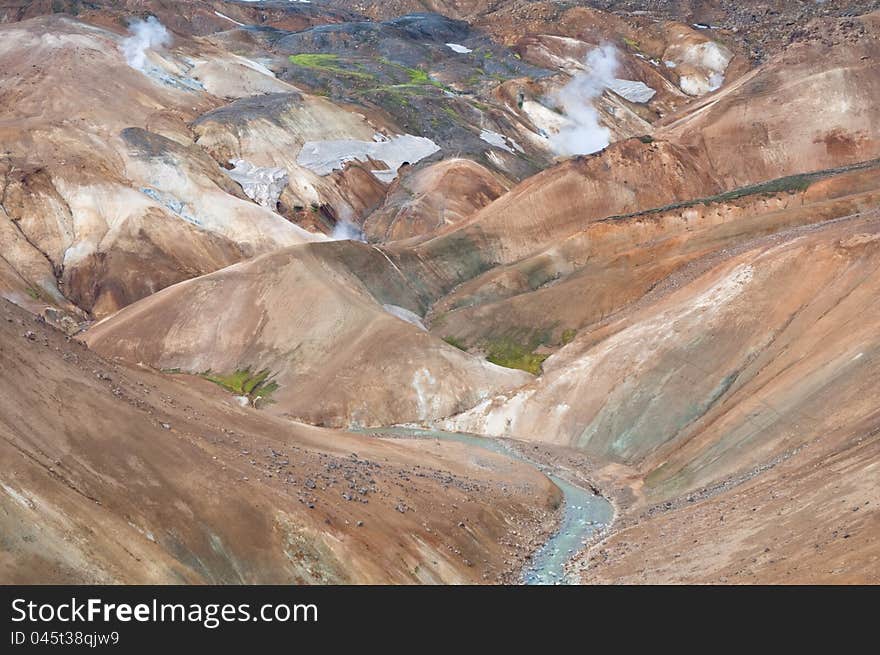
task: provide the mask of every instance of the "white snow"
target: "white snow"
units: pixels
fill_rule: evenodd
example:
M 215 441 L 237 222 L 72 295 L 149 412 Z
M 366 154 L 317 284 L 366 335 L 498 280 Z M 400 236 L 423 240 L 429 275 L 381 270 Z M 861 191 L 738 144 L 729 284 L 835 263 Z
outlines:
M 455 52 L 460 54 L 464 54 L 471 53 L 473 50 L 462 45 L 454 43 L 446 43 L 445 45 Z
M 514 153 L 514 149 L 523 153 L 523 148 L 513 140 L 499 133 L 489 130 L 483 129 L 480 134 L 480 139 L 493 146 L 504 150 L 511 153 Z
M 373 141 L 345 140 L 311 141 L 304 144 L 297 158 L 297 163 L 319 175 L 329 175 L 332 171 L 343 169 L 345 163 L 356 160 L 363 161 L 371 160 L 384 162 L 390 170 L 373 170 L 372 174 L 382 181 L 389 181 L 394 179 L 400 166 L 406 163 L 414 163 L 439 151 L 440 147 L 428 138 L 405 134 Z
M 227 175 L 239 184 L 247 196 L 262 206 L 274 211 L 277 206 L 278 200 L 289 179 L 288 171 L 284 168 L 264 167 L 258 167 L 244 160 L 236 159 L 229 161 L 235 168 L 227 171 Z
M 416 326 L 422 330 L 427 331 L 426 327 L 423 323 L 419 315 L 405 308 L 391 304 L 383 304 L 383 310 L 406 322 Z
M 240 26 L 244 26 L 245 24 L 237 21 L 222 13 L 214 10 L 214 14 L 219 17 L 229 21 L 235 24 Z
M 656 95 L 656 91 L 652 88 L 643 82 L 639 81 L 619 79 L 613 79 L 608 86 L 616 93 L 627 100 L 634 103 L 647 103 Z

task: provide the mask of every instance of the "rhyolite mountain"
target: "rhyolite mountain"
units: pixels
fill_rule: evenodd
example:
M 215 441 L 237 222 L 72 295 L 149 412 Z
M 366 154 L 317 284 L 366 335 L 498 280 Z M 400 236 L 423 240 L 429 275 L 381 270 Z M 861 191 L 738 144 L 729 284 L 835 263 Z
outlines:
M 0 360 L 3 364 L 0 580 L 7 582 L 467 582 L 516 582 L 525 563 L 556 525 L 561 492 L 534 467 L 460 443 L 376 438 L 369 430 L 405 424 L 505 438 L 564 477 L 588 481 L 615 505 L 615 522 L 572 559 L 570 572 L 584 582 L 878 582 L 880 405 L 875 387 L 880 371 L 880 9 L 877 2 L 450 2 L 314 0 L 310 2 L 0 2 Z M 600 139 L 599 147 L 571 156 L 564 137 Z

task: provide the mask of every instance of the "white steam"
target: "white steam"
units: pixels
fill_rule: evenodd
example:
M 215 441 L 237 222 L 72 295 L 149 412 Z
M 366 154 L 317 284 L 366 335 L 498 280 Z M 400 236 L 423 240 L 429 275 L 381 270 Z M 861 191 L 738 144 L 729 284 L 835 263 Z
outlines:
M 557 99 L 569 121 L 550 140 L 550 146 L 557 155 L 575 155 L 592 154 L 608 146 L 610 142 L 610 131 L 599 122 L 599 115 L 592 102 L 600 97 L 604 91 L 615 83 L 615 73 L 618 66 L 617 51 L 613 45 L 605 45 L 590 52 L 585 60 L 585 70 L 579 73 L 558 92 Z
M 125 39 L 122 44 L 122 50 L 128 65 L 144 73 L 146 64 L 146 51 L 151 48 L 166 47 L 171 44 L 171 35 L 155 16 L 150 16 L 145 20 L 137 19 L 129 25 L 130 36 Z
M 336 223 L 330 236 L 330 240 L 335 241 L 349 240 L 353 241 L 366 242 L 366 238 L 362 230 L 354 224 L 342 219 Z

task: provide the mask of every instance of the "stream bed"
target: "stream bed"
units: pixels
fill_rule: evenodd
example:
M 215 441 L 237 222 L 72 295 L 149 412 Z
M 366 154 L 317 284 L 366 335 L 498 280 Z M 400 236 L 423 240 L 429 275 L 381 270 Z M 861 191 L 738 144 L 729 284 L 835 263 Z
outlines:
M 576 553 L 583 549 L 586 542 L 598 531 L 609 525 L 613 518 L 613 508 L 607 500 L 592 491 L 573 484 L 559 477 L 547 466 L 528 459 L 501 440 L 467 434 L 412 428 L 396 427 L 365 431 L 384 435 L 425 439 L 434 439 L 459 442 L 494 452 L 529 464 L 548 476 L 563 493 L 563 507 L 562 518 L 557 530 L 534 555 L 530 564 L 522 574 L 523 584 L 535 585 L 566 584 L 573 582 L 566 576 L 565 565 Z

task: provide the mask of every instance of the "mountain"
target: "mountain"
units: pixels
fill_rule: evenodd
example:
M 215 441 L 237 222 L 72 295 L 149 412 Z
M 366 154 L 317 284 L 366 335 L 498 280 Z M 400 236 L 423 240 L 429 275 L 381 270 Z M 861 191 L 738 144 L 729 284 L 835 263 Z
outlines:
M 614 520 L 578 542 L 559 575 L 583 583 L 875 583 L 880 529 L 876 483 L 880 419 L 873 383 L 878 378 L 880 266 L 880 9 L 875 2 L 484 2 L 324 0 L 309 2 L 0 2 L 0 356 L 5 374 L 0 413 L 3 454 L 0 568 L 7 582 L 266 583 L 518 583 L 570 508 L 562 479 L 607 498 Z M 496 441 L 457 443 L 449 432 L 475 433 Z

